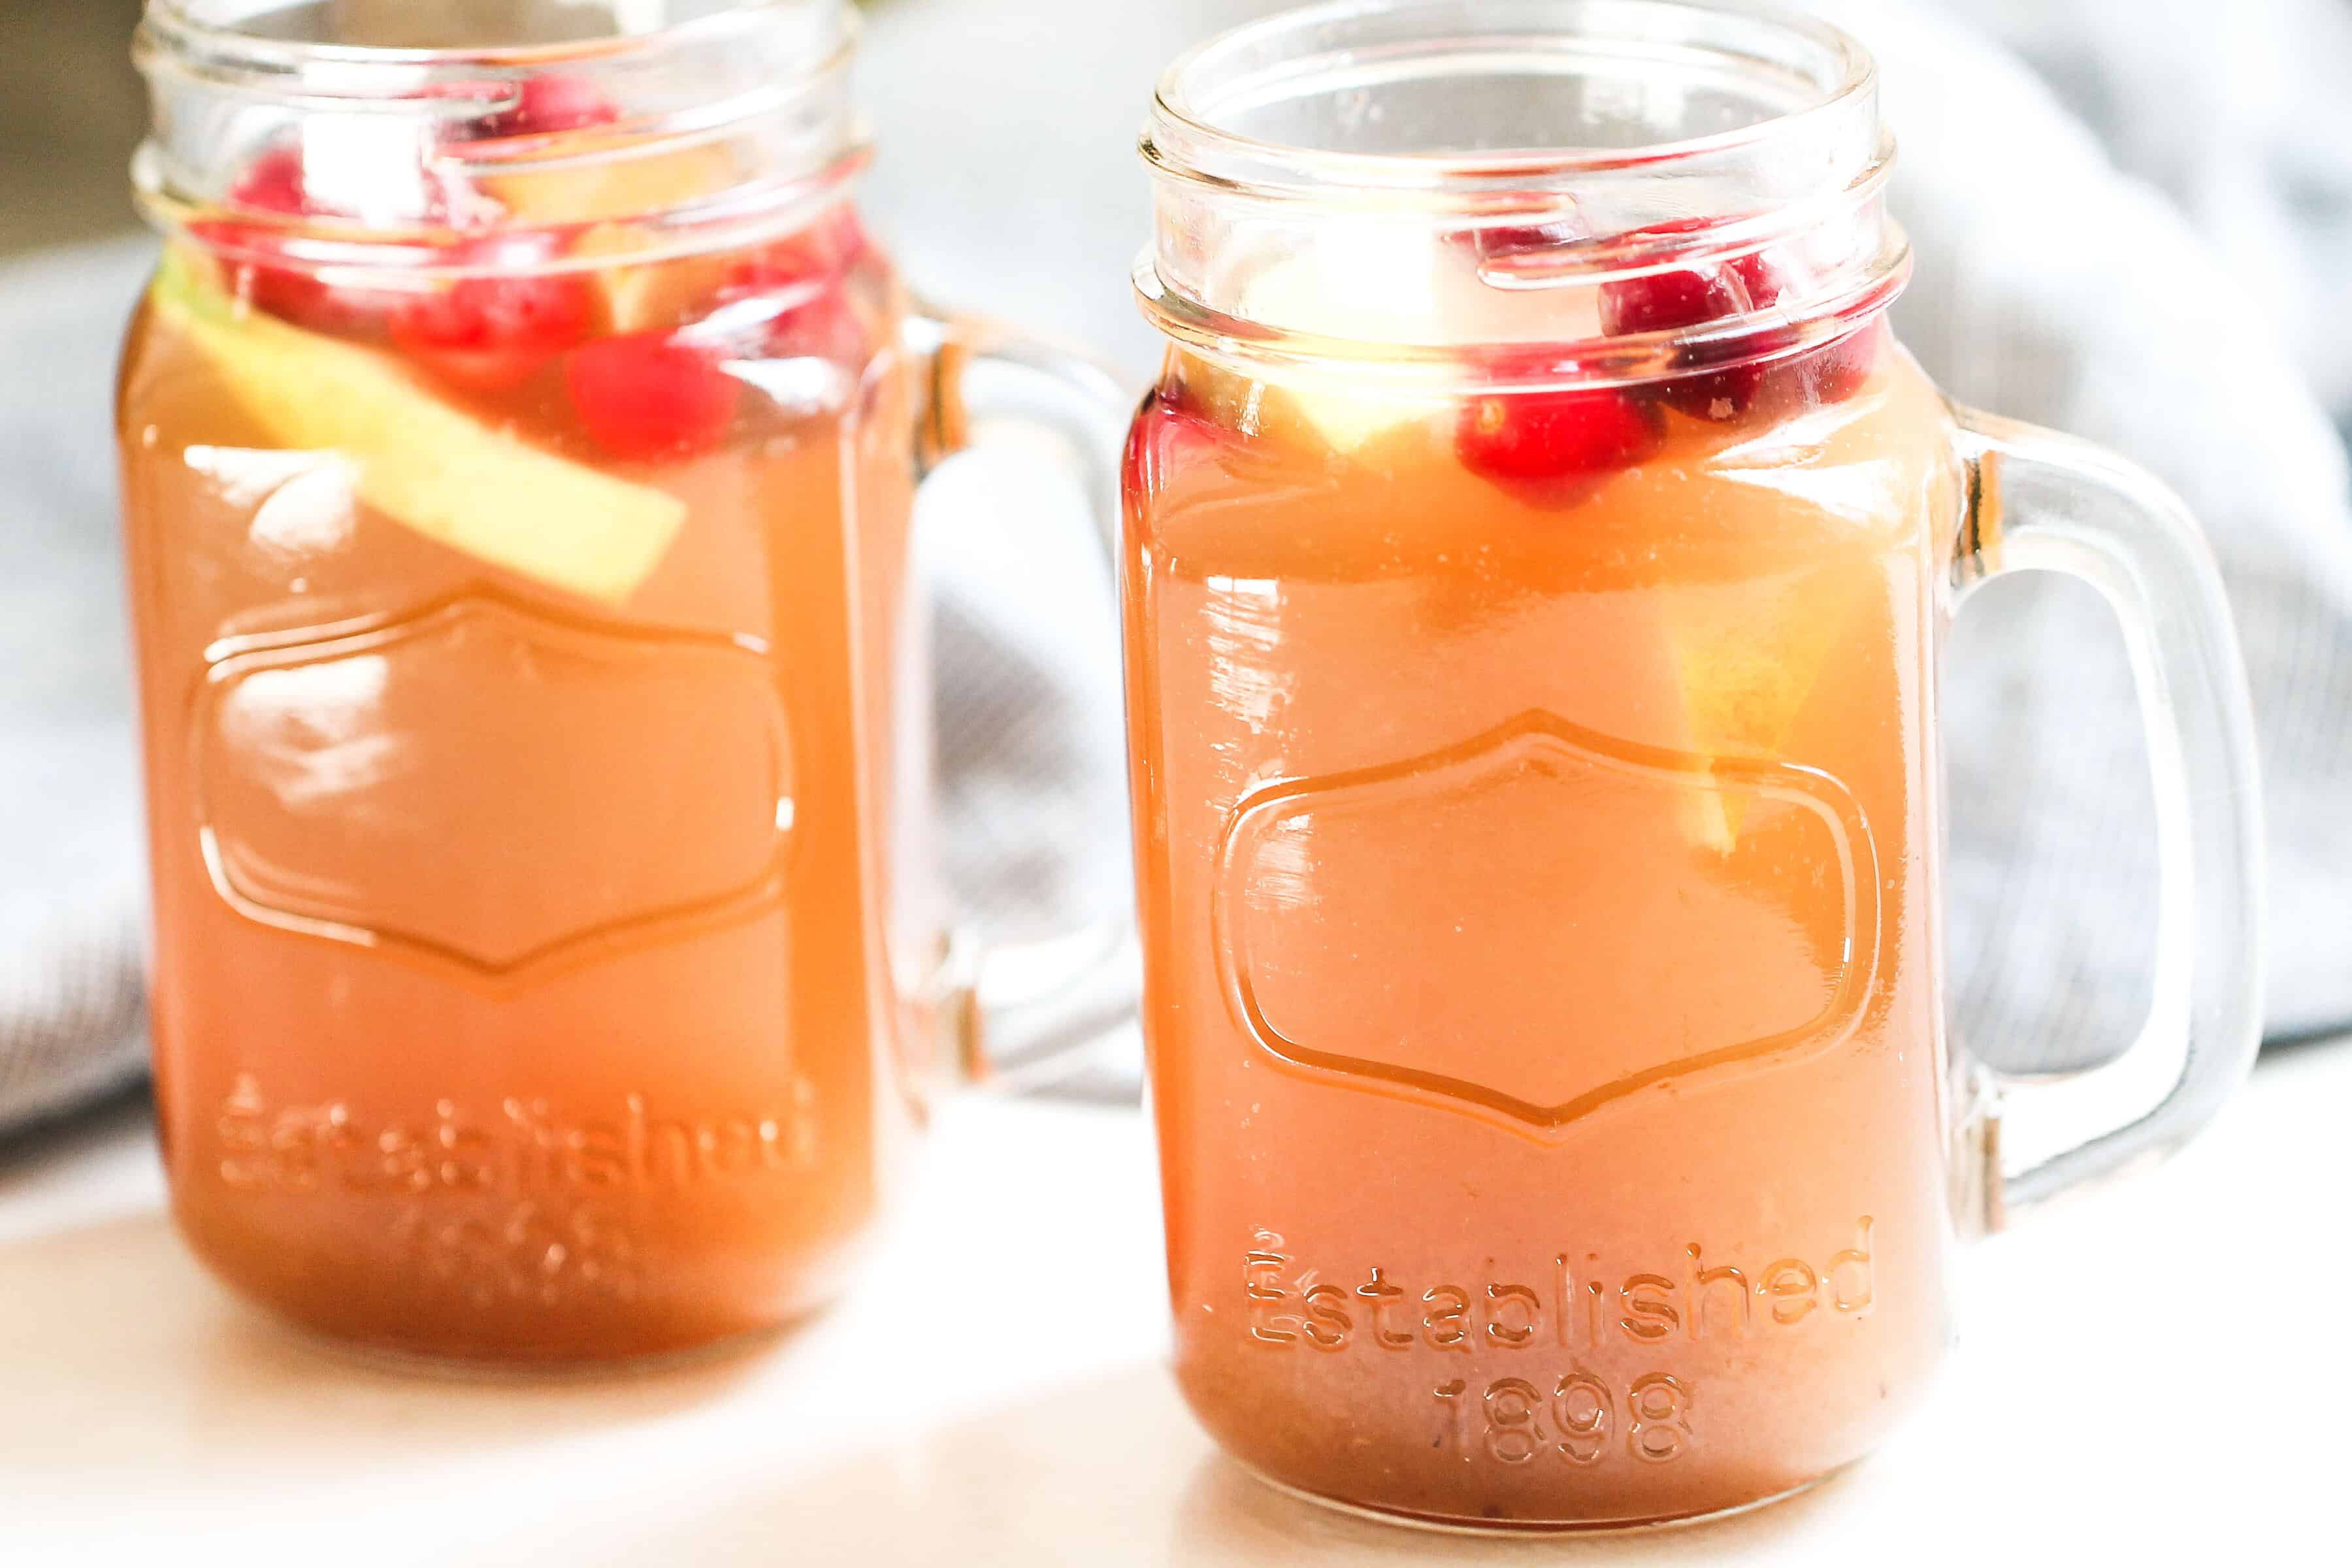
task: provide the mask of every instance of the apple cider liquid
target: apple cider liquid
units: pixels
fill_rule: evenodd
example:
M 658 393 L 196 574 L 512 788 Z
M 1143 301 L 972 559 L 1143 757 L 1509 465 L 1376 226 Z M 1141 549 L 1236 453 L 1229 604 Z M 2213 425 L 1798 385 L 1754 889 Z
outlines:
M 927 718 L 907 570 L 915 379 L 897 351 L 901 290 L 840 193 L 808 185 L 758 233 L 680 240 L 697 200 L 737 201 L 766 170 L 748 145 L 708 137 L 590 156 L 631 114 L 593 76 L 467 68 L 460 85 L 425 91 L 419 220 L 433 235 L 394 258 L 372 235 L 339 251 L 320 234 L 357 223 L 382 180 L 350 129 L 394 122 L 378 104 L 342 117 L 311 107 L 282 134 L 217 158 L 220 193 L 177 221 L 122 363 L 121 423 L 130 584 L 139 651 L 154 883 L 153 1051 L 175 1216 L 199 1256 L 241 1290 L 317 1331 L 388 1351 L 488 1361 L 583 1361 L 671 1352 L 774 1324 L 826 1299 L 877 1205 L 887 1146 L 908 1121 L 890 952 L 898 862 L 897 780 L 926 763 L 907 735 Z
M 1230 1449 L 1268 1475 L 1323 1495 L 1447 1520 L 1634 1521 L 1694 1514 L 1782 1491 L 1864 1452 L 1914 1395 L 1945 1344 L 1946 1194 L 1921 710 L 1944 472 L 1936 395 L 1868 326 L 1831 395 L 1790 368 L 1782 406 L 1720 421 L 1603 395 L 1463 395 L 1453 407 L 1352 405 L 1358 426 L 1318 425 L 1312 388 L 1248 381 L 1207 358 L 1180 353 L 1139 423 L 1129 557 L 1130 682 L 1154 1089 L 1163 1152 L 1179 1373 L 1195 1407 Z M 1642 433 L 1595 470 L 1531 479 L 1496 458 L 1530 425 L 1626 419 Z
M 1152 1097 L 1161 1152 L 1177 1377 L 1218 1442 L 1265 1478 L 1324 1500 L 1430 1522 L 1504 1529 L 1604 1528 L 1695 1518 L 1785 1494 L 1865 1454 L 1925 1393 L 1948 1342 L 1951 1117 L 1937 965 L 1933 658 L 1964 491 L 1943 402 L 1885 326 L 1903 258 L 1864 181 L 1825 218 L 1774 210 L 1710 142 L 1675 181 L 1601 152 L 1417 165 L 1385 141 L 1465 117 L 1579 83 L 1589 123 L 1625 109 L 1593 83 L 1619 67 L 1602 46 L 1480 56 L 1453 37 L 1455 10 L 1406 4 L 1279 18 L 1212 46 L 1171 70 L 1145 148 L 1160 176 L 1160 240 L 1138 274 L 1147 312 L 1173 343 L 1130 434 L 1123 569 L 1132 773 Z M 1426 100 L 1414 70 L 1457 47 L 1496 79 Z

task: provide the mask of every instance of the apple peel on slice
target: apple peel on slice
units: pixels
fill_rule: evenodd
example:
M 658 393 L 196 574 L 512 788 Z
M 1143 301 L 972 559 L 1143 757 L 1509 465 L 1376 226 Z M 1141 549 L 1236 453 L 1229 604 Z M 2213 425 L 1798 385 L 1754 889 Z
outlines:
M 366 504 L 425 537 L 545 584 L 609 605 L 625 602 L 654 571 L 686 522 L 686 503 L 663 490 L 621 479 L 507 436 L 440 397 L 394 355 L 301 329 L 240 306 L 219 288 L 207 259 L 177 247 L 168 252 L 150 295 L 160 322 L 197 348 L 240 405 L 285 450 L 329 452 L 352 467 L 356 492 Z

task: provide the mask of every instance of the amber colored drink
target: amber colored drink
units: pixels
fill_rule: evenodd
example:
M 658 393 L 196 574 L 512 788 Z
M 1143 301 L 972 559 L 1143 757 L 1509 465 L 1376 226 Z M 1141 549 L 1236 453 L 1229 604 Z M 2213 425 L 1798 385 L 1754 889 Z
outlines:
M 1937 394 L 1874 321 L 1839 345 L 1705 384 L 1487 394 L 1470 363 L 1447 385 L 1373 395 L 1341 374 L 1282 375 L 1177 350 L 1130 447 L 1127 612 L 1149 1043 L 1164 1173 L 1178 1376 L 1194 1409 L 1223 1447 L 1272 1479 L 1331 1500 L 1474 1526 L 1612 1525 L 1699 1515 L 1782 1493 L 1864 1453 L 1922 1389 L 1947 1341 L 1944 1061 L 1936 992 L 1927 710 L 1937 563 L 1958 504 Z
M 828 1297 L 877 1203 L 887 1143 L 907 1121 L 888 965 L 894 782 L 917 638 L 906 592 L 912 395 L 896 348 L 899 287 L 838 205 L 794 234 L 663 261 L 497 272 L 383 297 L 252 260 L 215 233 L 178 239 L 127 347 L 121 405 L 131 584 L 139 647 L 155 890 L 154 1041 L 163 1136 L 178 1224 L 207 1265 L 243 1291 L 312 1329 L 387 1351 L 490 1361 L 601 1359 L 671 1352 L 778 1323 Z M 247 177 L 252 204 L 300 173 L 262 165 Z M 574 259 L 615 237 L 586 227 Z

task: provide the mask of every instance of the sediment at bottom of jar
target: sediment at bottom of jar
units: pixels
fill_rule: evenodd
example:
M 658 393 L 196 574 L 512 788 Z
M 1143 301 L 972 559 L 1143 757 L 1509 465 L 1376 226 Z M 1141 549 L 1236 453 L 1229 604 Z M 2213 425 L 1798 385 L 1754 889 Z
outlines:
M 819 1243 L 791 1258 L 765 1260 L 759 1289 L 722 1290 L 691 1278 L 710 1268 L 690 1268 L 661 1285 L 644 1280 L 591 1300 L 552 1302 L 509 1289 L 468 1299 L 461 1283 L 437 1272 L 425 1289 L 402 1289 L 381 1269 L 320 1270 L 315 1258 L 288 1261 L 282 1246 L 271 1250 L 278 1268 L 253 1267 L 253 1238 L 232 1239 L 211 1228 L 184 1205 L 174 1205 L 174 1229 L 209 1274 L 243 1301 L 311 1341 L 346 1355 L 397 1366 L 471 1377 L 535 1377 L 654 1369 L 747 1348 L 822 1313 L 845 1291 L 866 1251 L 871 1215 L 834 1240 Z

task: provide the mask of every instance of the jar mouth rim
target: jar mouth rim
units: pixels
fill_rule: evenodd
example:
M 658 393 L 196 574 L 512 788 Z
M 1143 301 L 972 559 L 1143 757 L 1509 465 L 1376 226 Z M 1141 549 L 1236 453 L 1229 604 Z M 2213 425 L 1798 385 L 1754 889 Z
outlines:
M 586 38 L 510 44 L 436 47 L 366 45 L 275 37 L 198 15 L 198 0 L 147 0 L 141 29 L 165 41 L 167 54 L 199 55 L 218 68 L 289 71 L 313 66 L 418 68 L 448 66 L 524 71 L 661 49 L 676 43 L 699 43 L 754 32 L 793 11 L 829 10 L 838 15 L 829 42 L 835 49 L 855 31 L 855 14 L 840 0 L 732 0 L 722 7 L 635 32 L 614 31 Z
M 1129 275 L 1134 299 L 1146 321 L 1170 341 L 1190 351 L 1283 374 L 1313 371 L 1402 385 L 1433 374 L 1457 374 L 1465 363 L 1486 361 L 1480 384 L 1508 391 L 1542 391 L 1565 386 L 1637 384 L 1770 363 L 1837 341 L 1884 310 L 1903 292 L 1912 274 L 1908 238 L 1890 225 L 1869 265 L 1800 313 L 1760 311 L 1686 328 L 1666 328 L 1618 336 L 1510 341 L 1375 342 L 1271 325 L 1192 299 L 1163 279 L 1150 246 L 1138 258 Z
M 1286 39 L 1379 18 L 1444 14 L 1456 0 L 1325 0 L 1233 28 L 1184 52 L 1160 77 L 1139 152 L 1156 175 L 1255 196 L 1317 195 L 1327 199 L 1356 193 L 1389 203 L 1419 199 L 1441 205 L 1510 191 L 1541 191 L 1599 173 L 1657 169 L 1731 153 L 1790 134 L 1792 127 L 1838 115 L 1876 91 L 1877 67 L 1869 51 L 1849 33 L 1816 16 L 1747 0 L 1617 0 L 1622 13 L 1725 19 L 1770 30 L 1819 51 L 1834 74 L 1798 103 L 1732 128 L 1625 147 L 1536 146 L 1483 151 L 1441 150 L 1370 153 L 1264 139 L 1217 121 L 1244 89 L 1303 77 L 1316 57 L 1294 58 L 1239 77 L 1211 101 L 1202 100 L 1198 79 Z M 1432 39 L 1416 50 L 1412 45 L 1391 47 L 1388 65 L 1440 58 Z M 1537 34 L 1560 45 L 1592 40 L 1594 35 L 1559 26 Z

